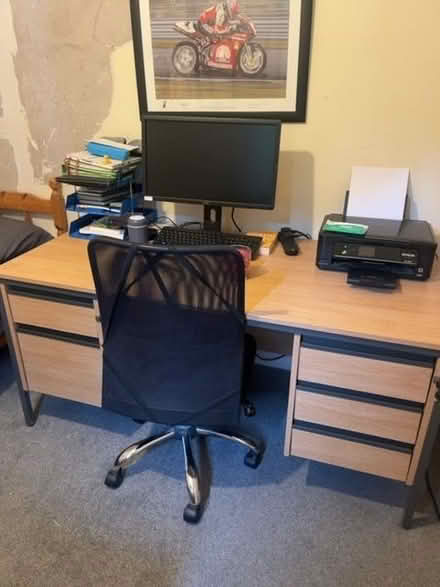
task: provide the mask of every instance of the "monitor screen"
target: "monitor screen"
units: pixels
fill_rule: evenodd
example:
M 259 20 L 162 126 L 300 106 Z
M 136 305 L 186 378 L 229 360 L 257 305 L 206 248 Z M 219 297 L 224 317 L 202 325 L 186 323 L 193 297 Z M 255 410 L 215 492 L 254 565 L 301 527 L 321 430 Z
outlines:
M 158 200 L 253 208 L 274 209 L 281 121 L 225 118 L 162 116 L 146 115 L 143 121 L 143 130 L 146 194 Z

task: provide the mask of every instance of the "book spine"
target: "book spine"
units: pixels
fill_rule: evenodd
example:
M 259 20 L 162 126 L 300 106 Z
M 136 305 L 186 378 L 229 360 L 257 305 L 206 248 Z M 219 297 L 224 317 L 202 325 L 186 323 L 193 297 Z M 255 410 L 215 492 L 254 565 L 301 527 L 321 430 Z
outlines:
M 93 142 L 89 142 L 87 146 L 87 150 L 91 155 L 102 156 L 107 155 L 113 159 L 117 160 L 124 161 L 128 159 L 129 153 L 126 149 L 118 148 L 113 146 L 107 145 L 98 144 Z

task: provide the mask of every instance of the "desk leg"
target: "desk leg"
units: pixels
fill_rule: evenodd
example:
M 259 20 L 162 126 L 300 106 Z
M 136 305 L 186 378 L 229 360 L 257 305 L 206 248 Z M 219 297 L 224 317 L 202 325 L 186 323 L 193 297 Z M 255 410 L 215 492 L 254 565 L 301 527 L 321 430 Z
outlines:
M 17 378 L 17 383 L 19 394 L 21 404 L 24 415 L 26 425 L 30 427 L 34 425 L 37 420 L 42 397 L 41 395 L 39 399 L 37 405 L 33 407 L 30 396 L 30 392 L 23 390 L 21 383 Z
M 30 396 L 30 392 L 25 390 L 23 386 L 23 381 L 25 381 L 25 375 L 18 344 L 11 313 L 5 285 L 0 284 L 0 292 L 1 296 L 0 305 L 0 313 L 2 324 L 5 330 L 6 337 L 13 366 L 21 404 L 25 419 L 26 425 L 33 426 L 38 418 L 38 414 L 41 401 L 41 397 L 36 406 L 33 407 Z
M 440 379 L 436 384 L 438 388 L 435 395 L 435 399 L 430 422 L 415 476 L 414 484 L 409 487 L 409 492 L 402 521 L 402 526 L 406 529 L 411 529 L 418 498 L 425 483 L 425 476 L 431 461 L 433 449 L 440 426 Z

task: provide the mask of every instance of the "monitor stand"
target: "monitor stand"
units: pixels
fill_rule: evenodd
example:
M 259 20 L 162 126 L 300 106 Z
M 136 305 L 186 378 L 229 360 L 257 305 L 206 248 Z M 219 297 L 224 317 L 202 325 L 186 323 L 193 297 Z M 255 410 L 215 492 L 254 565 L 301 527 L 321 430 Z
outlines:
M 221 206 L 204 205 L 204 215 L 203 228 L 206 230 L 221 232 L 222 216 L 222 210 Z

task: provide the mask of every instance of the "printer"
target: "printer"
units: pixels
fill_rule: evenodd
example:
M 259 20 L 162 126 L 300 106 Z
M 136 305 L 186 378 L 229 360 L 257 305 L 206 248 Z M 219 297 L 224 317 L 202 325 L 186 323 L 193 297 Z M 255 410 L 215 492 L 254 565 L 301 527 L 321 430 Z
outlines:
M 338 214 L 330 214 L 325 217 L 320 230 L 317 251 L 316 263 L 319 269 L 348 272 L 348 282 L 353 284 L 388 288 L 392 289 L 398 277 L 425 281 L 430 276 L 436 252 L 437 245 L 430 224 L 424 221 L 412 220 L 397 220 L 355 217 Z M 368 229 L 364 235 L 328 231 L 324 230 L 327 220 L 368 225 Z

